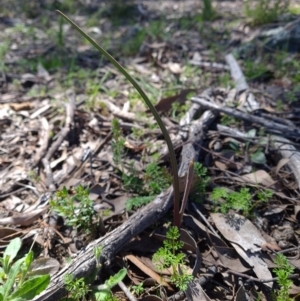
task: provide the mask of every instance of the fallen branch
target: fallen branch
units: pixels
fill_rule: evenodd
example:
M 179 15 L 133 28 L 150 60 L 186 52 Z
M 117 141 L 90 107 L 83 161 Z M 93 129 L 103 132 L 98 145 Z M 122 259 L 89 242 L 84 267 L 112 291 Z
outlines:
M 288 126 L 276 123 L 272 121 L 257 116 L 251 115 L 247 113 L 242 112 L 233 108 L 226 107 L 222 107 L 216 104 L 208 102 L 202 98 L 192 97 L 192 102 L 197 103 L 204 107 L 214 111 L 221 112 L 239 119 L 264 126 L 269 131 L 277 134 L 281 134 L 287 137 L 294 138 L 299 138 L 300 134 L 300 129 L 296 127 L 292 128 Z

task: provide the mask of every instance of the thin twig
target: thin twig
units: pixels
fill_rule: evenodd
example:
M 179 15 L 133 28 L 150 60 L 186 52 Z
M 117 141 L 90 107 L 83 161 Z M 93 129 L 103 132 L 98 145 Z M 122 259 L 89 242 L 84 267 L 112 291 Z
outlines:
M 239 119 L 264 126 L 271 132 L 278 134 L 278 132 L 283 134 L 284 136 L 292 138 L 299 138 L 300 134 L 300 129 L 296 127 L 292 128 L 289 126 L 278 124 L 272 121 L 256 116 L 246 113 L 240 111 L 233 108 L 227 107 L 222 107 L 218 105 L 205 100 L 206 99 L 195 97 L 191 97 L 192 102 L 197 103 L 208 109 L 215 111 L 221 112 Z

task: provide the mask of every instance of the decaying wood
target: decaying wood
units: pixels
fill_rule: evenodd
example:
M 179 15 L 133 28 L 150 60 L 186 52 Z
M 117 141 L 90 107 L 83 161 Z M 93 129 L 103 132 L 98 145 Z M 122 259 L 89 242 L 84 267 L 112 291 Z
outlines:
M 250 90 L 249 86 L 243 73 L 238 63 L 232 54 L 225 55 L 225 59 L 230 69 L 232 79 L 233 78 L 237 92 L 237 95 L 242 96 L 242 93 L 244 93 L 248 96 L 246 98 L 246 103 L 243 104 L 243 108 L 248 112 L 250 112 L 254 111 L 259 108 L 259 104 L 256 100 L 253 94 Z
M 50 191 L 54 191 L 55 189 L 54 181 L 53 176 L 52 170 L 50 166 L 49 160 L 47 158 L 43 158 L 42 160 L 43 166 L 44 164 L 44 169 L 46 176 L 46 184 Z
M 245 121 L 258 124 L 263 126 L 270 132 L 278 134 L 279 133 L 287 137 L 294 138 L 298 138 L 300 135 L 300 129 L 296 127 L 292 128 L 288 126 L 276 123 L 272 121 L 256 116 L 242 112 L 233 108 L 226 107 L 222 107 L 216 104 L 207 101 L 201 98 L 192 97 L 192 101 L 201 105 L 206 108 L 226 114 Z
M 300 152 L 292 145 L 288 139 L 281 137 L 272 135 L 271 138 L 272 142 L 274 145 L 274 149 L 284 158 L 288 158 L 289 160 L 287 164 L 293 173 L 298 184 L 298 188 L 300 189 Z
M 49 142 L 50 132 L 50 127 L 48 122 L 46 118 L 44 117 L 42 118 L 41 119 L 41 126 L 40 143 L 41 145 L 39 149 L 38 148 L 34 157 L 33 164 L 34 165 L 30 168 L 33 168 L 38 165 L 38 164 L 42 158 L 46 155 Z
M 70 130 L 73 122 L 75 109 L 76 107 L 75 100 L 75 96 L 73 95 L 69 97 L 69 102 L 66 106 L 66 120 L 64 128 L 61 130 L 56 141 L 52 145 L 48 151 L 45 157 L 48 161 L 51 159 L 53 155 L 60 146 L 63 141 L 66 137 Z
M 300 152 L 292 145 L 291 141 L 285 138 L 279 136 L 271 135 L 270 139 L 273 146 L 272 148 L 274 152 L 275 152 L 283 158 L 287 158 L 290 160 L 286 164 L 288 165 L 296 179 L 300 190 Z M 226 126 L 218 124 L 217 128 L 220 134 L 227 137 L 231 137 L 244 140 L 249 142 L 249 137 L 246 133 L 234 128 L 230 128 Z

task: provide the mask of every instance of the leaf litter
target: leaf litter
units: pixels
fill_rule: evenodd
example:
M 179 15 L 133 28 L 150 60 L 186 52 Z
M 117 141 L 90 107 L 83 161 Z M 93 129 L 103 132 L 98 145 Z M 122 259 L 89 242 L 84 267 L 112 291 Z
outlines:
M 178 157 L 190 155 L 184 147 L 196 135 L 194 128 L 202 132 L 198 142 L 197 161 L 207 168 L 210 182 L 204 193 L 199 193 L 199 179 L 195 179 L 183 222 L 182 239 L 186 256 L 186 269 L 196 277 L 185 292 L 179 292 L 170 282 L 169 275 L 156 270 L 151 258 L 164 239 L 170 216 L 166 216 L 127 241 L 120 252 L 111 251 L 111 267 L 126 266 L 128 270 L 126 284 L 129 288 L 142 283 L 145 290 L 139 298 L 153 297 L 160 285 L 166 289 L 159 294 L 160 299 L 192 299 L 211 300 L 255 298 L 258 291 L 267 300 L 269 291 L 278 289 L 274 273 L 276 253 L 284 253 L 293 267 L 299 268 L 299 145 L 296 137 L 283 131 L 287 128 L 299 131 L 299 111 L 292 112 L 293 103 L 286 103 L 283 111 L 279 113 L 273 98 L 263 95 L 263 86 L 254 81 L 242 91 L 238 81 L 243 74 L 235 70 L 220 50 L 212 56 L 208 36 L 217 41 L 221 23 L 211 22 L 213 30 L 205 28 L 199 34 L 197 22 L 188 23 L 189 30 L 180 27 L 177 19 L 185 17 L 180 1 L 169 8 L 175 14 L 169 18 L 167 30 L 149 34 L 135 50 L 118 47 L 134 33 L 134 28 L 123 19 L 124 27 L 113 25 L 113 18 L 106 17 L 96 23 L 101 35 L 113 37 L 108 48 L 138 80 L 161 114 L 170 134 Z M 149 112 L 131 86 L 106 62 L 100 58 L 89 45 L 85 45 L 68 26 L 63 25 L 64 43 L 58 38 L 50 40 L 51 32 L 39 28 L 39 21 L 26 17 L 23 21 L 9 17 L 10 25 L 1 20 L 2 37 L 9 35 L 9 48 L 3 59 L 4 67 L 1 72 L 0 119 L 1 130 L 0 151 L 0 196 L 1 200 L 0 223 L 1 247 L 3 251 L 11 239 L 20 237 L 25 247 L 36 241 L 38 258 L 35 262 L 34 273 L 41 269 L 55 276 L 58 269 L 67 268 L 67 257 L 74 259 L 94 241 L 123 225 L 139 208 L 126 210 L 126 202 L 131 198 L 148 196 L 142 183 L 150 180 L 146 174 L 147 166 L 153 162 L 163 169 L 159 177 L 170 176 L 169 159 L 162 136 Z M 55 194 L 65 186 L 71 198 L 79 184 L 89 188 L 89 198 L 96 213 L 91 224 L 94 230 L 90 233 L 68 225 L 69 216 L 62 217 L 49 208 L 49 201 L 56 198 Z M 224 213 L 216 213 L 228 199 L 224 196 L 217 202 L 212 201 L 213 189 L 228 188 L 228 193 L 237 192 L 246 187 L 250 188 L 251 198 L 247 216 L 243 216 L 243 209 L 235 207 Z M 147 22 L 155 20 L 154 15 L 162 13 L 150 2 L 145 10 L 138 6 L 138 24 L 154 31 L 156 26 L 149 28 Z M 112 129 L 112 120 L 117 118 L 121 142 L 120 163 L 115 162 L 113 144 L 116 137 Z M 221 87 L 220 78 L 228 74 L 230 69 L 233 81 Z M 292 297 L 299 294 L 299 280 L 293 277 Z M 271 191 L 273 195 L 263 202 L 257 195 Z M 241 31 L 231 32 L 242 42 L 247 35 Z M 78 17 L 78 21 L 84 28 L 91 29 L 84 18 Z M 215 104 L 213 110 L 205 109 L 205 100 Z M 257 117 L 264 116 L 265 127 L 259 126 Z M 185 187 L 186 176 L 182 175 L 181 193 Z M 116 292 L 124 300 L 124 293 Z M 263 115 L 263 109 L 268 110 L 268 115 Z M 47 18 L 54 13 L 47 11 Z M 197 10 L 199 5 L 191 1 Z M 247 111 L 247 117 L 239 113 Z M 55 28 L 55 22 L 48 23 Z M 73 200 L 79 206 L 80 200 Z M 275 123 L 280 127 L 272 128 Z

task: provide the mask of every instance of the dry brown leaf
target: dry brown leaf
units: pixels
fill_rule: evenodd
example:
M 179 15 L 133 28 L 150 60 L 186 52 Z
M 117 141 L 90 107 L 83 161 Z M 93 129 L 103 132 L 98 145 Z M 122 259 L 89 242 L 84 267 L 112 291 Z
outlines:
M 60 266 L 60 264 L 56 259 L 48 257 L 49 258 L 44 257 L 43 258 L 39 258 L 33 261 L 28 272 L 28 276 L 32 277 L 32 276 L 49 274 L 52 276 L 59 270 Z
M 136 152 L 139 152 L 145 149 L 146 147 L 146 145 L 142 144 L 141 146 L 140 144 L 138 145 L 134 143 L 127 140 L 124 142 L 124 146 L 127 148 L 132 150 Z
M 33 109 L 34 107 L 33 103 L 31 102 L 24 102 L 22 103 L 11 103 L 9 104 L 10 108 L 14 110 L 14 111 L 29 110 Z
M 275 171 L 276 175 L 277 175 L 281 168 L 291 160 L 288 158 L 282 158 L 277 164 L 276 169 L 276 173 Z
M 173 289 L 168 283 L 163 280 L 161 276 L 156 273 L 156 272 L 149 268 L 136 257 L 136 256 L 128 254 L 124 257 L 129 260 L 135 265 L 143 272 L 149 276 L 150 277 L 154 279 L 161 285 L 162 285 L 166 286 L 169 290 L 173 291 Z
M 168 62 L 168 66 L 167 64 L 169 70 L 173 73 L 176 74 L 180 74 L 184 69 L 184 67 L 183 67 L 178 63 Z
M 197 90 L 194 89 L 185 89 L 181 91 L 180 92 L 180 93 L 176 95 L 167 97 L 160 99 L 158 103 L 155 106 L 156 110 L 160 112 L 165 112 L 169 111 L 172 107 L 172 104 L 175 102 L 179 102 L 177 103 L 183 104 L 186 100 L 188 94 Z
M 216 167 L 217 167 L 221 170 L 223 171 L 227 170 L 227 165 L 221 162 L 216 160 L 214 163 L 215 163 Z
M 21 213 L 21 214 L 17 216 L 17 215 L 11 217 L 1 218 L 0 221 L 0 225 L 15 225 L 28 226 L 32 225 L 33 222 L 39 219 L 42 214 L 46 212 L 48 208 L 46 207 L 42 208 L 41 208 L 27 212 Z
M 240 177 L 233 177 L 233 179 L 239 182 L 244 182 L 248 184 L 258 184 L 271 188 L 275 188 L 275 183 L 276 183 L 266 171 L 262 170 L 256 170 L 258 171 L 248 174 L 246 174 Z
M 262 244 L 261 246 L 262 250 L 266 251 L 270 250 L 277 251 L 281 251 L 281 248 L 276 244 L 274 244 L 266 242 L 267 243 Z

